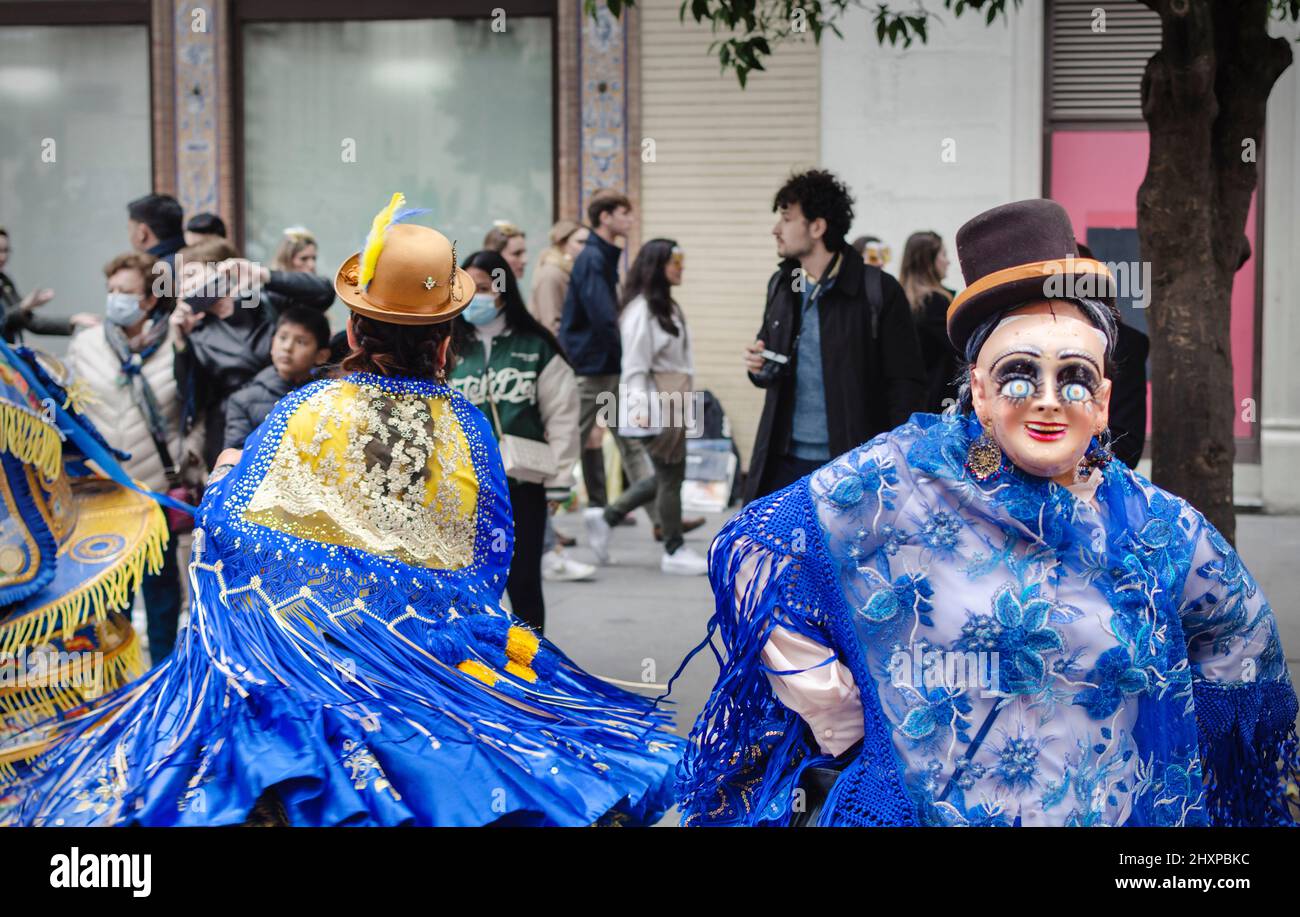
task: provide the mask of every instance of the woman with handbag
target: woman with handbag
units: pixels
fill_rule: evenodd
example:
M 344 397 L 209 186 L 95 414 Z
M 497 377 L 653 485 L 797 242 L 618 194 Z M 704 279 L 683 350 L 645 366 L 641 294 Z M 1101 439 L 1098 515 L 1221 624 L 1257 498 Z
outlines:
M 469 306 L 455 321 L 453 332 L 459 363 L 450 373 L 449 384 L 487 415 L 496 434 L 509 484 L 510 501 L 514 514 L 516 545 L 506 588 L 515 614 L 541 632 L 544 625 L 542 574 L 546 523 L 552 504 L 566 499 L 573 486 L 573 468 L 579 457 L 579 404 L 575 376 L 554 337 L 526 309 L 513 272 L 502 254 L 481 250 L 464 259 L 463 266 L 477 287 Z
M 685 473 L 687 426 L 697 420 L 692 389 L 693 363 L 689 332 L 681 309 L 671 296 L 671 288 L 681 283 L 685 255 L 672 239 L 656 238 L 644 243 L 627 275 L 619 321 L 622 346 L 619 436 L 643 438 L 654 466 L 655 476 L 636 482 L 608 507 L 588 509 L 586 523 L 596 555 L 605 555 L 611 529 L 637 508 L 654 500 L 660 513 L 664 550 L 659 569 L 670 575 L 702 575 L 707 573 L 707 559 L 684 545 L 680 492 Z

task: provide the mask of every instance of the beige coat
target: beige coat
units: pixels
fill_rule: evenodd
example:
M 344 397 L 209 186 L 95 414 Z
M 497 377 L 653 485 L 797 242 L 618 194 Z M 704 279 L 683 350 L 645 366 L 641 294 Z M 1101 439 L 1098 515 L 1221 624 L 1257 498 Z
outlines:
M 93 393 L 94 401 L 85 409 L 85 414 L 112 447 L 131 453 L 131 458 L 123 463 L 126 472 L 150 490 L 166 491 L 168 484 L 163 466 L 143 415 L 135 403 L 128 387 L 120 384 L 120 363 L 106 339 L 103 326 L 81 330 L 72 338 L 67 357 L 68 365 L 75 377 Z M 167 337 L 145 363 L 143 373 L 151 386 L 168 426 L 168 443 L 174 463 L 182 462 L 181 404 L 173 369 L 172 329 Z
M 559 255 L 552 249 L 548 249 L 536 267 L 528 307 L 533 316 L 549 331 L 558 335 L 562 317 L 565 297 L 569 283 L 572 261 Z

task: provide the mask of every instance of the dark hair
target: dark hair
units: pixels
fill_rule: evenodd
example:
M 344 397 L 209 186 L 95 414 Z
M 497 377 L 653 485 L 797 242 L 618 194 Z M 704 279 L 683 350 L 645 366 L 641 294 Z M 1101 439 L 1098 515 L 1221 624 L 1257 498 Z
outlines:
M 878 243 L 881 241 L 879 237 L 868 235 L 862 235 L 853 240 L 851 246 L 860 254 L 864 254 L 866 246 L 870 243 L 874 242 Z
M 963 413 L 972 409 L 970 371 L 977 361 L 979 352 L 998 325 L 1007 314 L 1029 303 L 1018 303 L 1002 309 L 979 324 L 966 341 L 963 365 L 957 375 L 958 392 L 955 407 L 956 413 Z M 1110 307 L 1101 300 L 1081 297 L 1062 301 L 1075 305 L 1083 314 L 1084 318 L 1104 334 L 1107 342 L 1104 353 L 1104 376 L 1112 379 L 1114 374 L 1113 354 L 1118 335 L 1116 319 Z
M 183 212 L 181 206 L 175 198 L 169 195 L 151 193 L 131 201 L 127 207 L 130 218 L 147 226 L 160 241 L 183 235 Z
M 215 235 L 227 239 L 227 229 L 223 220 L 215 214 L 205 212 L 196 215 L 189 220 L 185 227 L 187 231 L 200 234 Z
M 403 325 L 386 322 L 353 312 L 351 316 L 352 332 L 357 346 L 342 360 L 341 369 L 344 373 L 367 372 L 389 377 L 407 377 L 433 380 L 442 378 L 446 369 L 452 362 L 452 353 L 448 352 L 446 364 L 439 364 L 438 353 L 443 341 L 451 335 L 451 322 L 420 325 Z
M 472 267 L 482 270 L 491 278 L 495 289 L 498 282 L 504 285 L 500 291 L 506 326 L 515 334 L 542 337 L 557 353 L 564 354 L 554 335 L 539 322 L 527 309 L 513 272 L 501 254 L 487 250 L 479 250 L 463 259 L 461 267 L 467 270 Z M 466 343 L 474 339 L 474 327 L 459 316 L 454 320 L 453 345 L 459 350 Z
M 316 338 L 319 349 L 325 349 L 329 347 L 331 333 L 328 320 L 323 313 L 307 306 L 299 305 L 292 305 L 279 315 L 275 327 L 277 331 L 282 325 L 289 324 L 297 325 L 311 333 Z
M 625 307 L 638 296 L 644 296 L 650 312 L 665 331 L 674 336 L 678 335 L 679 329 L 675 319 L 676 304 L 671 295 L 671 287 L 664 269 L 678 244 L 672 239 L 656 238 L 648 241 L 642 246 L 628 272 L 624 284 L 621 306 Z
M 815 169 L 792 175 L 774 196 L 773 211 L 797 203 L 800 207 L 803 215 L 810 223 L 818 218 L 825 219 L 827 227 L 823 240 L 827 250 L 836 251 L 843 247 L 854 216 L 853 199 L 845 185 L 829 171 Z
M 587 212 L 589 223 L 593 230 L 600 227 L 600 218 L 602 214 L 614 212 L 621 207 L 631 209 L 630 199 L 623 193 L 611 188 L 600 188 L 593 194 L 588 204 Z

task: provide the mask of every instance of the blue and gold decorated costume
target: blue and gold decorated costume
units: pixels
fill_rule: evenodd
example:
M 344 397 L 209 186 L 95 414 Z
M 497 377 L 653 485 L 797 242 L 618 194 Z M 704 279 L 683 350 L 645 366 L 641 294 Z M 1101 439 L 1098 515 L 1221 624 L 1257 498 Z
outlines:
M 236 468 L 208 489 L 198 515 L 191 569 L 192 617 L 175 653 L 142 679 L 59 725 L 59 740 L 35 766 L 13 821 L 28 824 L 214 825 L 240 823 L 269 790 L 294 825 L 376 825 L 591 824 L 612 811 L 630 822 L 654 821 L 667 807 L 680 743 L 653 704 L 590 676 L 499 608 L 513 540 L 504 474 L 485 418 L 462 397 L 437 383 L 356 374 L 311 384 L 283 400 L 250 439 Z
M 158 570 L 168 535 L 162 513 L 152 498 L 134 487 L 96 431 L 78 412 L 79 390 L 59 360 L 21 348 L 14 350 L 0 343 L 0 599 L 0 819 L 20 798 L 15 788 L 29 761 L 40 754 L 50 729 L 92 701 L 137 676 L 142 668 L 140 647 L 126 613 L 145 572 Z M 115 475 L 119 480 L 104 479 L 97 471 Z

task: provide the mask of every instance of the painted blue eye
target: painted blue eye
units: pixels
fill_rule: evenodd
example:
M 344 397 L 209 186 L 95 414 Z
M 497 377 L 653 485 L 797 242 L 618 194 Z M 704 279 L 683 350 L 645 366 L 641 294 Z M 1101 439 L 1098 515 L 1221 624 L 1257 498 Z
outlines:
M 1088 400 L 1091 394 L 1087 387 L 1080 383 L 1074 381 L 1063 386 L 1061 390 L 1061 395 L 1062 399 L 1068 402 L 1080 402 Z
M 1030 397 L 1034 391 L 1034 385 L 1030 380 L 1022 378 L 1014 378 L 1006 381 L 1001 388 L 1001 394 L 1006 397 L 1019 400 Z

